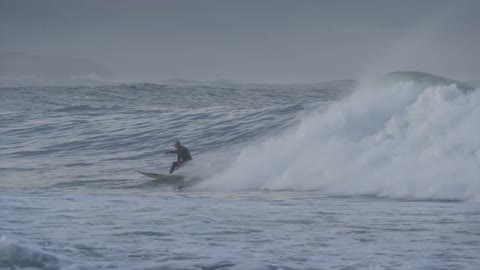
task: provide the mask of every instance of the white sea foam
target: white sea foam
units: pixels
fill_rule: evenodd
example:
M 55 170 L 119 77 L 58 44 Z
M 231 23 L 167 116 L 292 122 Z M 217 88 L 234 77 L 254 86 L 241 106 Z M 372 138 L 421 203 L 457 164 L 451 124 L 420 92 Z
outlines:
M 334 105 L 326 112 L 317 114 L 304 119 L 300 125 L 281 138 L 271 138 L 259 144 L 251 145 L 242 150 L 237 159 L 222 172 L 203 184 L 201 188 L 217 188 L 225 190 L 254 189 L 268 189 L 319 190 L 328 194 L 345 195 L 373 195 L 399 198 L 479 200 L 480 196 L 480 107 L 480 92 L 476 91 L 466 94 L 458 89 L 456 85 L 424 87 L 412 82 L 404 82 L 388 86 L 358 90 L 351 98 Z
M 58 258 L 43 251 L 36 250 L 36 249 L 20 245 L 12 240 L 8 240 L 3 235 L 0 239 L 0 269 L 15 269 L 19 268 L 36 269 L 60 269 L 59 262 Z

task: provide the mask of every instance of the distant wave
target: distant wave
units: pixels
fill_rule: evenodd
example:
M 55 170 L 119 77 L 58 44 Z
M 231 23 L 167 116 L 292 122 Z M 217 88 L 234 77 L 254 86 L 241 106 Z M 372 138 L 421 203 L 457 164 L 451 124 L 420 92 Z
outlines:
M 474 86 L 467 83 L 447 78 L 426 73 L 422 72 L 414 71 L 395 71 L 397 72 L 392 72 L 384 76 L 380 81 L 384 83 L 412 82 L 419 84 L 423 87 L 445 86 L 452 85 L 456 85 L 457 88 L 463 91 L 470 91 L 474 90 Z

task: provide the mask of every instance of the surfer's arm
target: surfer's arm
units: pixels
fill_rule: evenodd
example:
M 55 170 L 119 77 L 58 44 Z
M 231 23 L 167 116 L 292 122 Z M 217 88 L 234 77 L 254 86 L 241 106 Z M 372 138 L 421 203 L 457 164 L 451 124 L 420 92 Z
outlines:
M 170 154 L 177 153 L 177 150 L 168 150 L 163 153 L 167 154 Z

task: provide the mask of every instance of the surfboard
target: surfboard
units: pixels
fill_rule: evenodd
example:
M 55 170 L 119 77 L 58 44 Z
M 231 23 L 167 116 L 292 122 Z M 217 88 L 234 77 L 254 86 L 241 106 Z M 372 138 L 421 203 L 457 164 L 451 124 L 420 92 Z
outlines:
M 154 173 L 138 171 L 139 173 L 155 180 L 156 181 L 160 181 L 168 183 L 169 182 L 183 182 L 184 178 L 185 177 L 181 175 L 165 174 Z
M 170 174 L 164 174 L 147 172 L 137 171 L 141 174 L 150 178 L 151 178 L 152 182 L 152 183 L 163 184 L 171 185 L 175 186 L 180 189 L 193 186 L 203 181 L 203 179 L 198 177 L 188 177 L 180 175 Z

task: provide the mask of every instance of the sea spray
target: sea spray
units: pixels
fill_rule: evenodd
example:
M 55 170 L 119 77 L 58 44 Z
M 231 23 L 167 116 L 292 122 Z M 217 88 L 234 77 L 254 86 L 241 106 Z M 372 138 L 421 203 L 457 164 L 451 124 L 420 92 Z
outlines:
M 480 174 L 480 137 L 474 135 L 480 133 L 480 95 L 477 90 L 466 94 L 453 85 L 425 87 L 413 82 L 401 82 L 375 89 L 359 90 L 348 99 L 333 105 L 326 112 L 315 114 L 304 119 L 300 125 L 283 136 L 267 139 L 261 143 L 248 146 L 242 150 L 235 161 L 223 171 L 201 186 L 200 188 L 230 190 L 255 189 L 284 190 L 316 190 L 333 195 L 370 195 L 397 198 L 430 199 L 475 200 L 480 199 L 480 186 L 477 179 Z

